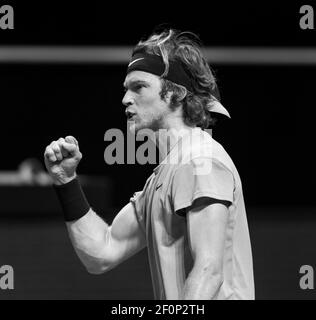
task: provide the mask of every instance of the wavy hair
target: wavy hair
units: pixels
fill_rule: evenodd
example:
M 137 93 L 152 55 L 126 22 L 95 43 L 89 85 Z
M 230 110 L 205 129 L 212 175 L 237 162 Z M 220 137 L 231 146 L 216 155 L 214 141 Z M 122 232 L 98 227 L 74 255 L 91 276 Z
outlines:
M 148 39 L 140 41 L 135 47 L 133 52 L 142 49 L 151 54 L 155 54 L 161 56 L 165 65 L 164 73 L 161 75 L 162 83 L 162 87 L 160 95 L 163 100 L 167 93 L 172 91 L 171 102 L 171 108 L 175 109 L 182 105 L 184 122 L 190 126 L 198 126 L 203 129 L 215 124 L 215 120 L 208 110 L 207 105 L 213 101 L 217 89 L 215 76 L 201 52 L 201 42 L 198 36 L 191 32 L 182 32 L 172 29 L 168 29 L 158 33 L 153 33 Z M 185 87 L 174 83 L 164 78 L 168 73 L 170 60 L 175 60 L 180 61 L 190 77 L 192 82 L 193 92 L 188 91 Z

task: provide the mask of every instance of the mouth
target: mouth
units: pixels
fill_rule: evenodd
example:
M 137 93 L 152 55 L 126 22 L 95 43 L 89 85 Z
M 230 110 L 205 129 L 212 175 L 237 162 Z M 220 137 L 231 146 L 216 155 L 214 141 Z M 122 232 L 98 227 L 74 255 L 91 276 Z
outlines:
M 124 112 L 126 113 L 126 116 L 128 121 L 132 121 L 135 117 L 136 114 L 129 111 Z

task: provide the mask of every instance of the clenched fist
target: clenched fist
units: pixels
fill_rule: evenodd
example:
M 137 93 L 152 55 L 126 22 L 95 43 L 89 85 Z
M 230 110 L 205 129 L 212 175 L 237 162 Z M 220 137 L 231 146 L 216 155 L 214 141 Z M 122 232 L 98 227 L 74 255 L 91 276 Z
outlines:
M 64 184 L 73 180 L 76 176 L 76 169 L 82 157 L 82 155 L 79 149 L 78 141 L 72 136 L 68 136 L 65 138 L 61 138 L 56 141 L 51 142 L 51 144 L 47 146 L 44 154 L 44 158 L 45 164 L 49 174 L 53 180 L 53 184 L 59 185 Z

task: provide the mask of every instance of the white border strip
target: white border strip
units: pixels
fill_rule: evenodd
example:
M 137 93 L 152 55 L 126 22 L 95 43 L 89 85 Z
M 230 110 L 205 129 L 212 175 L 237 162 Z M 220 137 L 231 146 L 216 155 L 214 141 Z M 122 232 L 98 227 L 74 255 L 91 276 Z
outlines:
M 0 46 L 0 63 L 24 63 L 28 64 L 45 63 L 63 63 L 70 64 L 74 63 L 85 64 L 126 64 L 129 60 L 132 47 L 118 46 L 91 47 L 87 46 L 83 47 L 57 46 Z M 264 47 L 260 48 L 246 47 L 239 48 L 233 47 L 206 47 L 203 51 L 208 62 L 212 64 L 242 64 L 246 65 L 253 64 L 260 65 L 264 64 L 291 65 L 316 65 L 316 48 L 275 48 Z

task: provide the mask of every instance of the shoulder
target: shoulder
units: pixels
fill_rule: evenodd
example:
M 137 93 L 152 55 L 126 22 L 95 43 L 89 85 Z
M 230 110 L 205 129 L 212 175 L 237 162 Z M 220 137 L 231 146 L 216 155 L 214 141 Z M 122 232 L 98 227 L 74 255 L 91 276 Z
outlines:
M 184 164 L 192 164 L 194 165 L 200 163 L 202 159 L 209 160 L 222 166 L 227 168 L 229 171 L 234 172 L 235 168 L 234 164 L 231 158 L 228 153 L 221 144 L 214 139 L 209 131 L 204 131 L 199 128 L 197 128 L 192 131 L 192 135 L 183 142 L 181 153 L 182 153 L 180 166 Z

